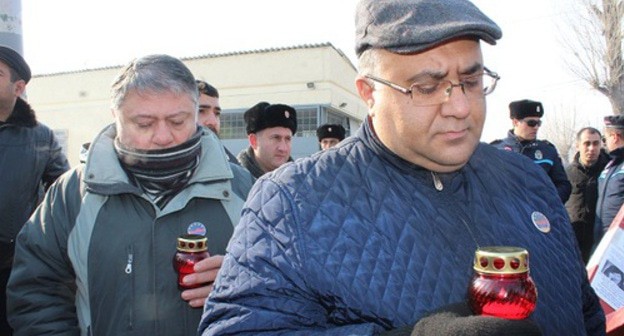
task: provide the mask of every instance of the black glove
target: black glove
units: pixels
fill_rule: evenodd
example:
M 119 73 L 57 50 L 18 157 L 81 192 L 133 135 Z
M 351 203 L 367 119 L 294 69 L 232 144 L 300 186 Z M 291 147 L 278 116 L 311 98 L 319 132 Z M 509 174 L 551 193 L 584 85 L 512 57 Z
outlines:
M 380 332 L 380 336 L 410 336 L 412 333 L 413 327 L 411 326 L 407 326 L 401 328 L 385 331 L 381 333 Z
M 541 332 L 536 324 L 530 320 L 526 319 L 522 320 L 509 320 L 501 318 L 474 315 L 466 303 L 460 303 L 447 306 L 418 321 L 413 329 L 412 336 L 447 336 L 451 335 L 458 336 L 500 336 L 504 335 L 509 336 L 540 336 Z

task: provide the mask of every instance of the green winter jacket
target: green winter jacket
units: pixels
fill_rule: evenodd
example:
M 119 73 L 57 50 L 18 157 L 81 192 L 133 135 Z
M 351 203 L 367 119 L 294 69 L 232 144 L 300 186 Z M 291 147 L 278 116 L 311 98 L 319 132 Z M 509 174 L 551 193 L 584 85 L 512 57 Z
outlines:
M 205 231 L 211 255 L 224 254 L 226 245 L 240 216 L 242 205 L 254 181 L 250 174 L 240 166 L 228 162 L 221 143 L 211 131 L 202 135 L 202 151 L 199 165 L 187 186 L 161 210 L 130 181 L 119 163 L 113 147 L 115 127 L 110 125 L 92 142 L 86 166 L 79 166 L 60 177 L 47 193 L 43 202 L 18 235 L 14 268 L 7 288 L 9 320 L 17 335 L 195 335 L 202 311 L 181 299 L 172 259 L 176 251 L 176 238 L 183 233 Z

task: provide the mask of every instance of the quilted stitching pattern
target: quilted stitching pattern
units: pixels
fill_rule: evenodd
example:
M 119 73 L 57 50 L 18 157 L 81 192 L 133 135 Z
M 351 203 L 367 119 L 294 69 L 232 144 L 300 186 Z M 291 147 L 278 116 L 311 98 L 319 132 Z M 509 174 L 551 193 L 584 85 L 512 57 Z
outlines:
M 584 335 L 586 330 L 604 328 L 604 317 L 587 282 L 565 211 L 554 188 L 543 171 L 531 161 L 516 154 L 498 150 L 488 145 L 480 145 L 471 162 L 459 172 L 441 176 L 446 187 L 441 193 L 434 189 L 430 172 L 411 166 L 395 157 L 379 152 L 379 144 L 370 143 L 365 130 L 360 130 L 358 138 L 348 140 L 338 148 L 289 165 L 258 181 L 251 193 L 230 245 L 215 290 L 207 304 L 201 329 L 207 335 L 227 333 L 242 334 L 289 332 L 305 329 L 302 334 L 327 333 L 334 335 L 368 334 L 405 325 L 412 325 L 430 311 L 440 306 L 465 300 L 472 271 L 472 259 L 477 245 L 513 245 L 528 248 L 531 259 L 531 273 L 538 287 L 538 305 L 531 318 L 540 325 L 545 335 Z M 546 214 L 551 224 L 551 233 L 545 234 L 537 230 L 529 217 L 534 210 Z

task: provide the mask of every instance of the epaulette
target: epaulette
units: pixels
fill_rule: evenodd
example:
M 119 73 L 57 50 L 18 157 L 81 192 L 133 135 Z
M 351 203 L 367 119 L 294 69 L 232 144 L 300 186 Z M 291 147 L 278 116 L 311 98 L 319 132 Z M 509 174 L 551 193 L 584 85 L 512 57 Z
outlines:
M 537 140 L 540 142 L 546 145 L 548 145 L 556 148 L 556 146 L 547 140 Z

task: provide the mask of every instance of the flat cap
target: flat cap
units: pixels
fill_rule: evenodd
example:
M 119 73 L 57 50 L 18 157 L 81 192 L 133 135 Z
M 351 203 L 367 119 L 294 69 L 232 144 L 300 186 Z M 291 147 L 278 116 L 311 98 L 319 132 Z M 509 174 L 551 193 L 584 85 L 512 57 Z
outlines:
M 333 138 L 337 139 L 341 141 L 345 139 L 346 132 L 345 128 L 341 125 L 337 124 L 325 124 L 321 126 L 316 130 L 316 133 L 319 141 L 326 138 Z
M 621 129 L 624 129 L 624 116 L 622 115 L 614 115 L 610 116 L 605 116 L 604 119 L 605 127 Z
M 8 66 L 16 72 L 19 77 L 27 83 L 28 83 L 31 78 L 31 71 L 28 65 L 22 56 L 17 52 L 11 48 L 6 46 L 0 45 L 0 61 L 4 62 Z
M 510 114 L 510 119 L 523 119 L 527 117 L 537 117 L 542 118 L 544 111 L 541 102 L 524 99 L 525 100 L 514 101 L 509 104 Z
M 297 126 L 296 110 L 292 107 L 284 104 L 270 104 L 267 102 L 261 102 L 248 109 L 244 114 L 244 118 L 246 125 L 247 134 L 255 133 L 267 128 L 276 127 L 283 127 L 291 129 L 293 136 L 296 132 Z
M 358 57 L 365 51 L 372 48 L 378 48 L 401 54 L 417 53 L 458 37 L 475 37 L 493 45 L 496 44 L 496 40 L 502 37 L 501 29 L 472 3 L 467 0 L 360 0 L 356 9 L 356 53 Z

